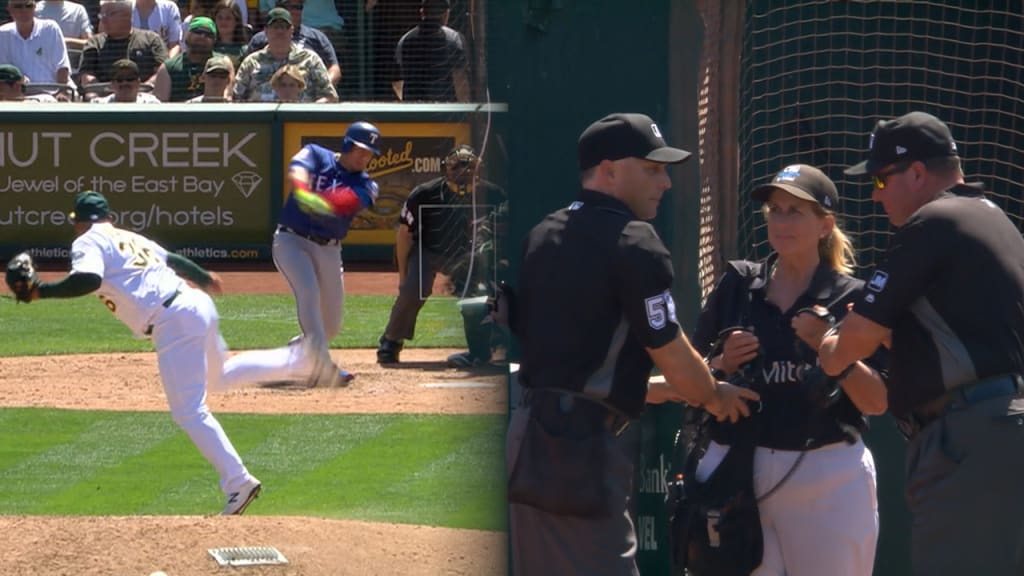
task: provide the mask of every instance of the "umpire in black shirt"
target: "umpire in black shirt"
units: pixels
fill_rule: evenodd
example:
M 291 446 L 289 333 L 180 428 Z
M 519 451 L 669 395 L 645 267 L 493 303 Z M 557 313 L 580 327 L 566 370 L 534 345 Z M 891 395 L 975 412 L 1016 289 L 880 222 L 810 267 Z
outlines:
M 464 298 L 460 304 L 469 351 L 448 356 L 449 367 L 467 368 L 486 363 L 492 358 L 490 324 L 482 321 L 488 317 L 487 304 L 473 303 L 471 298 L 489 295 L 488 281 L 495 277 L 496 246 L 500 217 L 507 209 L 507 200 L 503 189 L 478 177 L 480 158 L 471 146 L 463 144 L 452 149 L 443 160 L 444 176 L 426 182 L 413 189 L 402 208 L 396 240 L 396 255 L 399 277 L 399 292 L 379 343 L 377 358 L 379 364 L 397 364 L 405 341 L 413 338 L 418 315 L 430 295 L 437 273 L 444 273 L 451 281 L 456 295 Z
M 655 217 L 661 197 L 671 184 L 665 165 L 684 162 L 691 154 L 666 145 L 656 124 L 643 114 L 612 114 L 590 125 L 579 138 L 578 157 L 583 189 L 572 204 L 547 216 L 527 237 L 512 325 L 521 342 L 520 381 L 524 388 L 524 405 L 512 415 L 507 439 L 509 482 L 511 554 L 514 575 L 636 575 L 636 537 L 628 511 L 638 439 L 627 424 L 642 414 L 646 401 L 683 400 L 706 409 L 720 419 L 733 421 L 750 414 L 744 399 L 757 399 L 754 392 L 715 381 L 678 326 L 670 289 L 674 280 L 670 255 L 648 220 Z M 648 388 L 648 378 L 654 363 L 665 373 L 665 383 Z
M 1024 575 L 1024 399 L 1021 373 L 1024 369 L 1024 238 L 1003 211 L 983 196 L 980 186 L 964 184 L 956 145 L 947 126 L 929 113 L 913 112 L 893 120 L 879 122 L 872 135 L 867 160 L 847 170 L 847 174 L 868 174 L 874 178 L 873 200 L 881 203 L 896 229 L 883 261 L 868 280 L 865 291 L 836 334 L 824 337 L 819 353 L 824 372 L 835 375 L 853 362 L 870 354 L 880 343 L 891 343 L 889 407 L 910 439 L 907 453 L 906 488 L 912 523 L 912 559 L 915 575 Z

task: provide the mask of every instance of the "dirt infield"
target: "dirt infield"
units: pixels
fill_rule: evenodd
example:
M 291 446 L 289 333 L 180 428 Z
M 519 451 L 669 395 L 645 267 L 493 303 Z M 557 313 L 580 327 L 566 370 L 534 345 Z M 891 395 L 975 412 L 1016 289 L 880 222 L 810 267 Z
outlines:
M 68 574 L 78 576 L 143 575 L 162 569 L 170 576 L 225 574 L 322 576 L 356 574 L 453 574 L 478 575 L 505 574 L 506 558 L 505 533 L 289 517 L 6 517 L 0 517 L 6 546 L 0 575 Z M 329 390 L 295 387 L 242 389 L 208 396 L 213 413 L 507 413 L 507 385 L 504 367 L 490 366 L 469 373 L 446 368 L 444 359 L 455 350 L 407 349 L 398 368 L 382 368 L 376 364 L 374 350 L 333 350 L 334 358 L 358 376 L 349 388 Z M 67 409 L 167 410 L 153 353 L 9 358 L 0 359 L 0 406 L 58 407 Z M 206 552 L 210 547 L 275 546 L 291 561 L 286 567 L 222 569 Z M 277 272 L 222 271 L 225 293 L 288 293 L 288 287 Z M 396 273 L 349 271 L 345 276 L 347 294 L 394 294 L 398 288 Z M 46 280 L 63 275 L 47 272 Z

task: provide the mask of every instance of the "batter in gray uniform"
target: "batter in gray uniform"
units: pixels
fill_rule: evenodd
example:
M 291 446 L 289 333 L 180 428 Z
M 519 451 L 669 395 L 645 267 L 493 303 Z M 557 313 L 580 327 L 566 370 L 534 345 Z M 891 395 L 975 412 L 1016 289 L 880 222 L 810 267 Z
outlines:
M 338 333 L 342 324 L 344 291 L 341 245 L 356 214 L 375 202 L 379 188 L 366 172 L 370 159 L 380 154 L 380 131 L 368 122 L 355 122 L 347 129 L 340 154 L 315 144 L 307 144 L 292 159 L 289 171 L 292 190 L 282 210 L 272 249 L 275 265 L 287 280 L 294 294 L 302 335 L 294 340 L 310 340 L 307 349 L 316 351 L 320 356 L 318 365 L 326 367 L 314 379 L 314 386 L 347 385 L 355 376 L 335 366 L 329 356 L 329 343 Z

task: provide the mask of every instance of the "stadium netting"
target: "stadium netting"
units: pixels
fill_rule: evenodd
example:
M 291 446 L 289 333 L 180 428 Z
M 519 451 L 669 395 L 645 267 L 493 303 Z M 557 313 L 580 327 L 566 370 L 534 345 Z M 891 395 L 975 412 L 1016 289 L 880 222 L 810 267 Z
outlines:
M 817 166 L 832 178 L 839 190 L 841 223 L 851 236 L 858 251 L 858 275 L 871 268 L 885 250 L 891 230 L 881 206 L 871 201 L 872 186 L 866 177 L 845 177 L 843 169 L 864 159 L 871 130 L 879 119 L 890 119 L 915 110 L 931 113 L 949 124 L 962 158 L 966 181 L 983 181 L 989 197 L 1006 211 L 1019 228 L 1024 222 L 1024 201 L 1021 190 L 1024 168 L 1024 0 L 1001 0 L 969 2 L 907 1 L 753 0 L 746 3 L 740 78 L 739 124 L 738 251 L 743 258 L 762 258 L 769 252 L 759 204 L 748 199 L 752 189 L 789 164 L 804 163 Z

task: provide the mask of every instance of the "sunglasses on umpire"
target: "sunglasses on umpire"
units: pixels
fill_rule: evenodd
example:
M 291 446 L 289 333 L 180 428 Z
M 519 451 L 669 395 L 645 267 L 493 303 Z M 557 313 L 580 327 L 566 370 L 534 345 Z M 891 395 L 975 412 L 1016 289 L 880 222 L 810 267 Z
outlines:
M 875 187 L 879 190 L 884 190 L 886 187 L 886 179 L 890 176 L 904 172 L 912 165 L 912 162 L 903 162 L 905 163 L 898 164 L 889 170 L 873 175 L 873 180 Z

